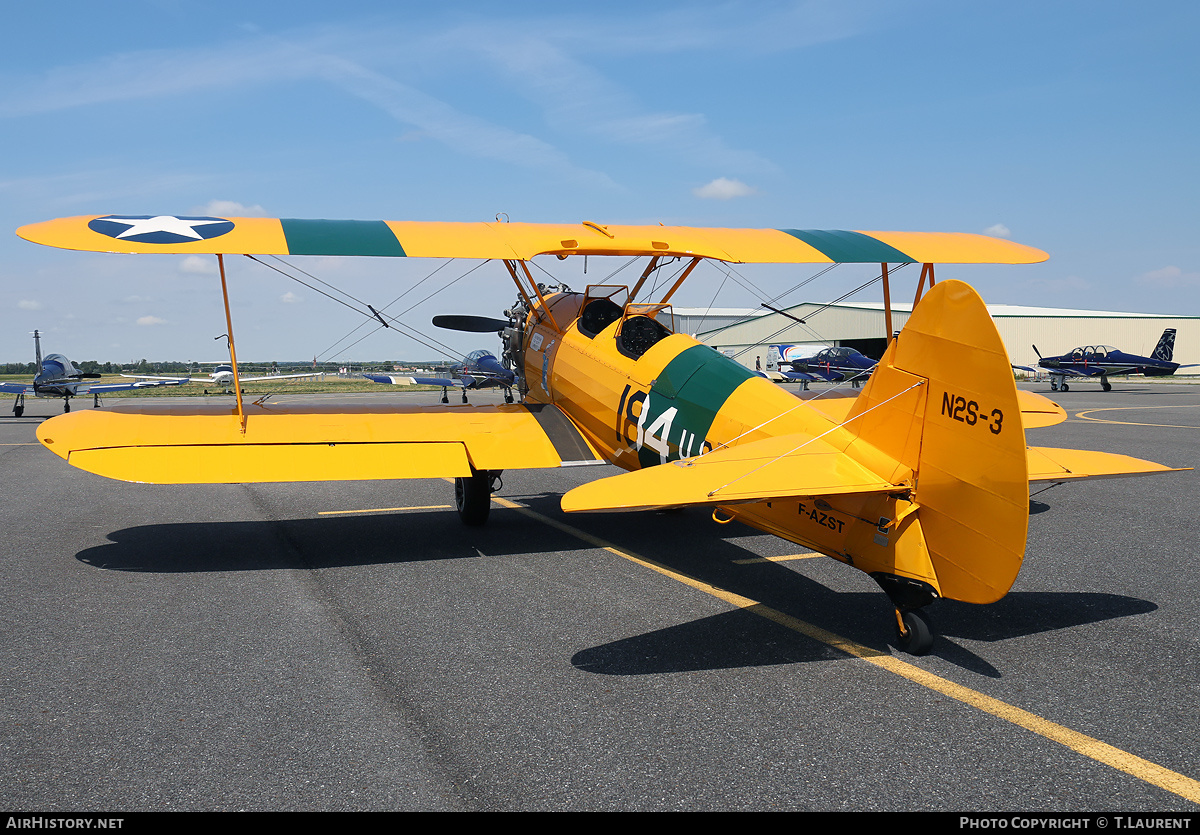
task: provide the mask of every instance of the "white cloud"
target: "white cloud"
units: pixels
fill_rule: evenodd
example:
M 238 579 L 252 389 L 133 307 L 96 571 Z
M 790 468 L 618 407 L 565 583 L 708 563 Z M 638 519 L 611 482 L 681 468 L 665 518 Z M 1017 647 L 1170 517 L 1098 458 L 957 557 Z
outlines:
M 263 217 L 266 213 L 262 206 L 256 204 L 249 206 L 233 201 L 221 200 L 212 200 L 199 210 L 199 214 L 212 217 Z
M 1200 285 L 1200 273 L 1186 273 L 1177 266 L 1170 265 L 1159 269 L 1144 273 L 1136 277 L 1135 281 L 1140 284 L 1161 288 L 1173 288 L 1188 287 Z
M 137 319 L 136 322 L 139 326 L 149 326 L 165 324 L 167 320 L 151 315 L 147 315 Z
M 693 189 L 692 193 L 697 197 L 705 199 L 715 199 L 724 200 L 751 195 L 757 193 L 755 189 L 738 180 L 720 177 L 703 186 Z
M 280 296 L 281 301 L 287 304 L 293 304 L 303 302 L 304 298 L 290 291 L 288 291 Z
M 45 307 L 40 301 L 23 299 L 17 303 L 18 308 L 22 310 L 33 311 L 41 310 Z
M 189 255 L 184 258 L 180 265 L 180 271 L 189 274 L 200 274 L 209 275 L 218 273 L 218 267 L 215 258 L 196 255 Z
M 996 237 L 1007 238 L 1011 236 L 1011 231 L 1004 224 L 998 223 L 983 230 L 983 234 Z

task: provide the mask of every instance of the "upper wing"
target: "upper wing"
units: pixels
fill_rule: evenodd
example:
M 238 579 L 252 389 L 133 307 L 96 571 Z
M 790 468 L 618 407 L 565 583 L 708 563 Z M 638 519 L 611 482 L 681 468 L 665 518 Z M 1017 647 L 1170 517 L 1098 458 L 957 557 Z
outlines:
M 552 405 L 446 406 L 400 408 L 365 405 L 304 406 L 296 404 L 246 404 L 245 432 L 234 410 L 228 406 L 197 404 L 139 404 L 69 413 L 43 422 L 36 433 L 41 443 L 76 467 L 115 479 L 149 483 L 238 483 L 383 479 L 468 476 L 474 470 L 500 470 L 605 463 L 561 410 Z
M 698 256 L 739 263 L 1037 263 L 1049 257 L 1041 250 L 988 236 L 962 233 L 874 232 L 834 230 L 744 229 L 578 224 L 482 223 L 321 220 L 158 216 L 86 215 L 21 226 L 16 233 L 31 242 L 68 249 L 130 253 L 199 253 L 352 256 L 391 256 L 528 260 L 536 255 L 555 254 Z

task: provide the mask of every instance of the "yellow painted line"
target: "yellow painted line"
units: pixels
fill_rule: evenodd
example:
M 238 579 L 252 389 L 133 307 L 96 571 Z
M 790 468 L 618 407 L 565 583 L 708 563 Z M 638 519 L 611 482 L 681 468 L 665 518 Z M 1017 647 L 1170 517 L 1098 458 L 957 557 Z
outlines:
M 501 506 L 512 509 L 618 556 L 648 568 L 740 608 L 812 638 L 946 696 L 976 708 L 1069 748 L 1087 757 L 1194 802 L 1200 803 L 1200 782 L 1021 709 L 928 672 L 916 666 L 774 609 L 751 599 L 715 586 L 623 549 L 619 549 L 599 538 L 509 500 L 493 495 L 492 500 Z
M 318 515 L 337 515 L 371 513 L 390 512 L 411 511 L 441 509 L 448 509 L 454 506 L 449 505 L 437 505 L 435 506 L 418 506 L 345 510 L 339 511 L 326 511 L 318 512 Z
M 1188 425 L 1174 425 L 1112 420 L 1089 417 L 1091 413 L 1100 412 L 1171 408 L 1186 408 L 1200 406 L 1200 404 L 1182 404 L 1178 405 L 1148 406 L 1116 407 L 1111 407 L 1087 410 L 1077 413 L 1075 417 L 1083 420 L 1111 424 L 1171 428 L 1200 429 L 1200 426 Z
M 824 555 L 813 552 L 804 552 L 799 554 L 771 557 L 761 557 L 733 560 L 733 564 L 742 565 L 760 563 L 773 563 L 825 557 Z

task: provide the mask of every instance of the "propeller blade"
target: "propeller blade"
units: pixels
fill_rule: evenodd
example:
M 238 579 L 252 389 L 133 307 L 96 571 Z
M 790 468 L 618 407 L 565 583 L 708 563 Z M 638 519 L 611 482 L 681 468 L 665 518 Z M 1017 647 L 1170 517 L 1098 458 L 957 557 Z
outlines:
M 498 333 L 511 325 L 508 321 L 488 317 L 468 315 L 443 315 L 434 317 L 432 321 L 433 325 L 440 328 L 475 333 Z

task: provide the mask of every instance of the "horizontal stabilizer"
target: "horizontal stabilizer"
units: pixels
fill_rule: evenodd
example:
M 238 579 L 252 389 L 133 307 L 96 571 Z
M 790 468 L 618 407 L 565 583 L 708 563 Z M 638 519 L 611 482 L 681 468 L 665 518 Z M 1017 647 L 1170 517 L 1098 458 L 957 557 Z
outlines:
M 1028 478 L 1030 482 L 1057 482 L 1076 479 L 1129 477 L 1144 475 L 1153 475 L 1176 471 L 1185 471 L 1193 468 L 1174 468 L 1124 455 L 1094 451 L 1033 447 L 1027 449 Z
M 1064 408 L 1050 399 L 1035 393 L 1017 389 L 1017 397 L 1021 412 L 1023 426 L 1025 429 L 1046 427 L 1059 424 L 1067 419 L 1067 414 Z
M 696 505 L 725 505 L 797 497 L 893 491 L 904 487 L 881 478 L 851 458 L 822 441 L 799 435 L 785 435 L 766 439 L 585 484 L 568 492 L 562 499 L 562 510 L 569 512 L 635 510 Z

